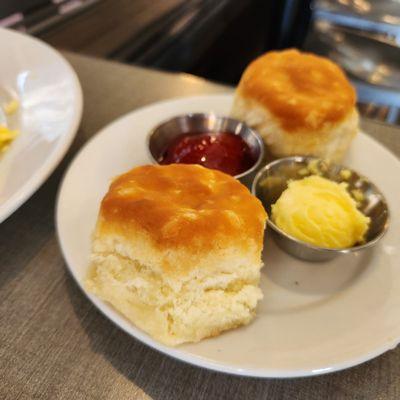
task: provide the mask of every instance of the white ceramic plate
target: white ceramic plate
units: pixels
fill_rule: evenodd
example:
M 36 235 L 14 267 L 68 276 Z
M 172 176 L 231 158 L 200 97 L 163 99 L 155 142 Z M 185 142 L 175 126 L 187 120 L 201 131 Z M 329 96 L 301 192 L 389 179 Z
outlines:
M 0 104 L 4 104 L 12 98 L 19 100 L 19 108 L 16 113 L 8 118 L 10 128 L 20 130 L 19 135 L 4 154 L 0 154 L 0 223 L 4 220 L 34 193 L 56 167 L 69 147 L 74 137 L 80 121 L 82 109 L 82 92 L 75 72 L 60 54 L 44 43 L 23 34 L 0 28 Z
M 117 120 L 102 130 L 79 153 L 68 170 L 60 190 L 56 217 L 60 244 L 71 273 L 88 297 L 103 314 L 135 338 L 164 353 L 195 365 L 229 373 L 261 377 L 289 377 L 321 374 L 350 367 L 372 358 L 396 346 L 400 338 L 400 217 L 398 203 L 400 196 L 400 162 L 389 152 L 365 134 L 360 133 L 354 142 L 346 164 L 369 177 L 377 184 L 387 198 L 391 212 L 391 223 L 388 233 L 375 249 L 358 254 L 351 254 L 323 264 L 302 262 L 284 254 L 267 236 L 261 286 L 265 297 L 258 307 L 257 318 L 248 326 L 237 329 L 199 343 L 172 348 L 160 344 L 129 322 L 109 305 L 86 292 L 82 285 L 87 270 L 91 233 L 94 227 L 100 201 L 113 177 L 135 166 L 150 162 L 146 149 L 146 134 L 159 122 L 175 115 L 187 112 L 214 112 L 228 115 L 232 99 L 230 94 L 185 98 L 159 103 L 137 110 Z

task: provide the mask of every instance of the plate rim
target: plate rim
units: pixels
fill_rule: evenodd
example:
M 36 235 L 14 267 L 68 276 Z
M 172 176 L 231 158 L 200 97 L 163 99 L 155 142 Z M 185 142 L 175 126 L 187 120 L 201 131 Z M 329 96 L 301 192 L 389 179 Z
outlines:
M 322 368 L 312 370 L 308 369 L 297 370 L 254 368 L 247 367 L 239 368 L 212 361 L 208 358 L 190 354 L 178 347 L 169 347 L 157 341 L 138 328 L 132 322 L 126 321 L 135 332 L 135 337 L 119 319 L 127 320 L 116 311 L 116 317 L 107 313 L 100 305 L 112 306 L 86 291 L 83 284 L 75 274 L 60 234 L 59 210 L 65 182 L 72 167 L 85 150 L 113 125 L 126 118 L 130 118 L 133 114 L 142 112 L 157 106 L 174 102 L 194 101 L 212 97 L 217 98 L 232 99 L 232 92 L 223 93 L 176 97 L 151 103 L 128 112 L 111 121 L 94 134 L 90 139 L 86 141 L 74 156 L 63 175 L 57 193 L 54 215 L 56 228 L 56 238 L 69 273 L 87 299 L 91 302 L 102 315 L 127 334 L 131 338 L 165 355 L 187 364 L 226 374 L 246 377 L 261 378 L 299 378 L 323 375 L 351 368 L 371 360 L 400 345 L 400 331 L 398 336 L 362 356 L 354 358 L 350 361 L 341 362 Z M 367 134 L 360 128 L 358 133 L 363 134 L 366 139 L 386 152 L 398 163 L 400 159 L 391 150 L 371 136 Z
M 0 27 L 0 35 L 7 34 L 13 35 L 40 46 L 46 49 L 50 53 L 54 55 L 60 62 L 64 64 L 72 79 L 75 98 L 74 105 L 74 115 L 68 131 L 60 142 L 42 164 L 20 188 L 0 206 L 0 224 L 8 218 L 16 211 L 36 192 L 55 170 L 62 160 L 69 149 L 76 135 L 82 118 L 83 110 L 83 91 L 78 77 L 74 69 L 64 56 L 54 48 L 42 41 L 32 36 Z

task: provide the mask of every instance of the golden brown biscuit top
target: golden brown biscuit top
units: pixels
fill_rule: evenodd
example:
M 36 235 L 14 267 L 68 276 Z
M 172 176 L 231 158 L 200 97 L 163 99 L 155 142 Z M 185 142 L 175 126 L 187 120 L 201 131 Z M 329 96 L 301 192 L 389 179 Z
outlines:
M 356 101 L 355 91 L 339 66 L 325 58 L 291 49 L 291 50 L 269 52 L 253 61 L 246 69 L 238 86 L 239 93 L 243 96 L 257 101 L 267 108 L 278 120 L 283 129 L 289 132 L 304 131 L 317 131 L 342 120 L 352 111 Z
M 264 227 L 267 216 L 260 201 L 249 192 L 247 188 L 232 177 L 219 171 L 207 169 L 197 165 L 172 164 L 167 166 L 151 165 L 137 167 L 118 177 L 113 181 L 101 204 L 100 217 L 102 227 L 108 226 L 126 236 L 139 228 L 147 232 L 157 246 L 165 248 L 177 247 L 192 251 L 204 250 L 234 246 L 246 247 L 255 245 L 261 249 Z

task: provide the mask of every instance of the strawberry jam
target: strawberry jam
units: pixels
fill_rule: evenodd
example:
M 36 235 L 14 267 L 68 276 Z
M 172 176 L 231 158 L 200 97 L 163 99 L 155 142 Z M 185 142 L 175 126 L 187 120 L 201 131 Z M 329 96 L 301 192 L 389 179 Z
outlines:
M 252 167 L 256 161 L 255 157 L 247 143 L 238 135 L 227 132 L 205 132 L 197 134 L 184 134 L 176 138 L 167 148 L 163 155 L 158 160 L 160 164 L 170 164 L 174 163 L 193 164 L 199 164 L 205 167 L 222 171 L 233 176 L 240 174 Z

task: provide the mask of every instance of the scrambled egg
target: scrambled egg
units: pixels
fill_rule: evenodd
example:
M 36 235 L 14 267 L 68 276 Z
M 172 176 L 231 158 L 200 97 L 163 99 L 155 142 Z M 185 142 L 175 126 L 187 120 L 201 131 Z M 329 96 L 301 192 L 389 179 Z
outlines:
M 363 241 L 371 220 L 357 209 L 356 201 L 351 197 L 346 188 L 346 183 L 340 184 L 320 176 L 313 175 L 299 180 L 290 182 L 287 188 L 272 207 L 272 219 L 277 226 L 288 234 L 302 241 L 318 246 L 328 248 L 343 248 L 350 247 Z
M 11 101 L 4 105 L 4 111 L 7 115 L 11 115 L 15 113 L 18 110 L 19 106 L 19 102 L 15 99 Z
M 6 127 L 2 125 L 0 125 L 0 153 L 6 151 L 10 144 L 15 138 L 18 134 L 18 131 L 14 130 L 11 130 Z
M 0 125 L 0 153 L 1 153 L 7 150 L 10 144 L 15 138 L 18 134 L 18 130 L 11 130 L 5 126 L 4 125 Z M 11 115 L 13 114 L 17 111 L 19 107 L 19 103 L 18 101 L 14 99 L 3 106 L 4 111 L 6 115 Z

